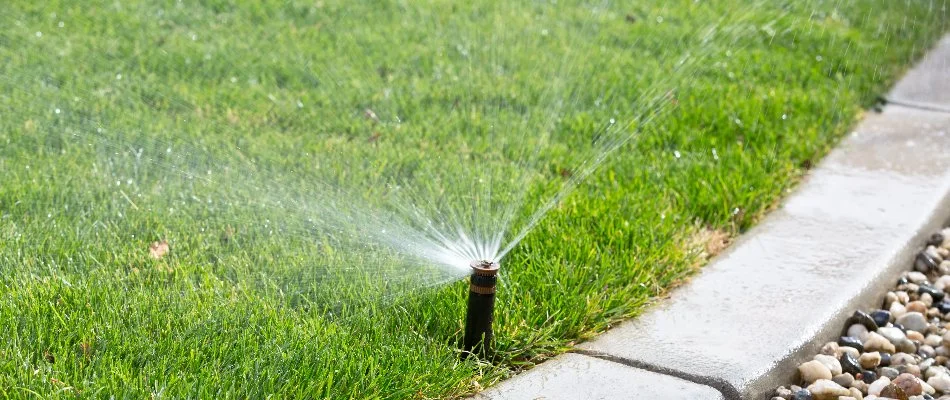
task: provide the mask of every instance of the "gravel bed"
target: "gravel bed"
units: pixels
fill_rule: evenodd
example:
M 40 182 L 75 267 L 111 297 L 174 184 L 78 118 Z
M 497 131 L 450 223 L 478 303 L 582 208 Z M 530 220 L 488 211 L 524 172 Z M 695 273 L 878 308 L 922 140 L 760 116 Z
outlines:
M 946 228 L 931 237 L 926 246 L 915 258 L 913 271 L 903 273 L 895 288 L 887 293 L 881 309 L 857 311 L 848 319 L 838 340 L 826 343 L 812 360 L 798 366 L 798 385 L 783 386 L 776 389 L 772 400 L 862 400 L 883 399 L 916 400 L 933 399 L 950 400 L 950 295 L 950 228 Z

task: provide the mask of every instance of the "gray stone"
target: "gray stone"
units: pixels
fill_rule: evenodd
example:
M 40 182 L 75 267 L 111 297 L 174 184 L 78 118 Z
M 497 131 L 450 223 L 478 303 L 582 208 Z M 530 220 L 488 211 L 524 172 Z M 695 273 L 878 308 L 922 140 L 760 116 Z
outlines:
M 844 373 L 834 376 L 832 379 L 834 382 L 844 387 L 850 387 L 854 380 L 854 376 L 849 373 Z
M 900 329 L 893 327 L 885 327 L 877 329 L 877 333 L 884 337 L 893 344 L 897 344 L 903 339 L 907 337 Z
M 879 375 L 882 377 L 886 377 L 893 380 L 895 378 L 900 374 L 900 372 L 893 368 L 889 367 L 882 367 L 879 371 Z
M 921 333 L 925 331 L 928 324 L 926 319 L 921 313 L 917 312 L 908 312 L 902 316 L 897 319 L 897 323 L 905 327 L 906 329 L 916 331 Z
M 647 398 L 684 400 L 691 399 L 723 399 L 721 393 L 712 388 L 669 376 L 646 371 L 610 361 L 578 354 L 566 353 L 539 365 L 533 369 L 505 381 L 475 396 L 479 400 L 495 399 L 500 400 L 531 400 L 541 398 L 548 400 L 565 399 L 592 399 Z

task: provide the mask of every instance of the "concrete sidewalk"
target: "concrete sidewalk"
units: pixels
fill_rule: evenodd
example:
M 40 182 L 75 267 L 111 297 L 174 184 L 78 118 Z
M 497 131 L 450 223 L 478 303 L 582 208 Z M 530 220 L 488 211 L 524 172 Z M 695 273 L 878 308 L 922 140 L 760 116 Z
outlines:
M 950 35 L 896 85 L 887 98 L 890 103 L 878 114 L 870 114 L 806 179 L 784 203 L 685 286 L 635 320 L 628 321 L 592 341 L 475 396 L 479 399 L 767 399 L 775 387 L 794 380 L 796 365 L 816 353 L 821 343 L 835 338 L 853 309 L 878 303 L 901 272 L 910 268 L 914 253 L 950 216 Z

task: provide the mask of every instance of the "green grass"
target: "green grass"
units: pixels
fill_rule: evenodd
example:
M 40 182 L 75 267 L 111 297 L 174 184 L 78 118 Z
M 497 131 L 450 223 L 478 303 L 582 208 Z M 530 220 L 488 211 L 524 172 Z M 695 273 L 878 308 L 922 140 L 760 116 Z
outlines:
M 0 397 L 190 397 L 419 398 L 464 396 L 555 354 L 639 311 L 652 299 L 688 277 L 706 259 L 706 242 L 745 230 L 776 203 L 893 81 L 946 30 L 947 6 L 923 1 L 858 0 L 845 2 L 674 1 L 663 4 L 453 2 L 221 1 L 190 3 L 17 1 L 0 4 L 0 305 Z M 505 258 L 496 314 L 496 359 L 460 361 L 458 351 L 467 283 L 421 287 L 447 278 L 439 268 L 418 264 L 407 271 L 392 252 L 321 228 L 331 209 L 347 210 L 347 221 L 369 219 L 351 204 L 388 207 L 393 182 L 410 183 L 430 213 L 463 207 L 483 185 L 459 180 L 485 178 L 497 191 L 481 209 L 500 212 L 526 193 L 512 227 L 523 226 L 532 211 L 583 170 L 580 164 L 628 135 L 636 135 L 558 206 Z M 148 257 L 148 244 L 165 238 L 173 250 L 159 261 Z M 647 103 L 651 90 L 663 98 L 662 108 Z M 719 30 L 704 44 L 701 35 L 718 22 Z M 610 117 L 621 123 L 601 131 Z

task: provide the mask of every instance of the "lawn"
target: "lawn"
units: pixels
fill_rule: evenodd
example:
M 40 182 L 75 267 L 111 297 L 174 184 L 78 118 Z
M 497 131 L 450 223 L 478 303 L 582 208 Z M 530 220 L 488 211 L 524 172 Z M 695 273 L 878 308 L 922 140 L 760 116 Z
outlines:
M 0 397 L 155 397 L 436 398 L 465 396 L 552 356 L 630 316 L 691 275 L 732 237 L 754 224 L 834 145 L 900 74 L 947 30 L 946 3 L 883 0 L 758 2 L 677 0 L 666 2 L 391 2 L 315 1 L 37 2 L 16 0 L 0 5 Z M 429 252 L 426 227 L 449 233 L 457 225 L 478 238 L 502 232 L 513 247 L 503 260 L 496 315 L 496 356 L 488 360 L 458 357 L 467 287 L 464 269 L 443 266 Z

